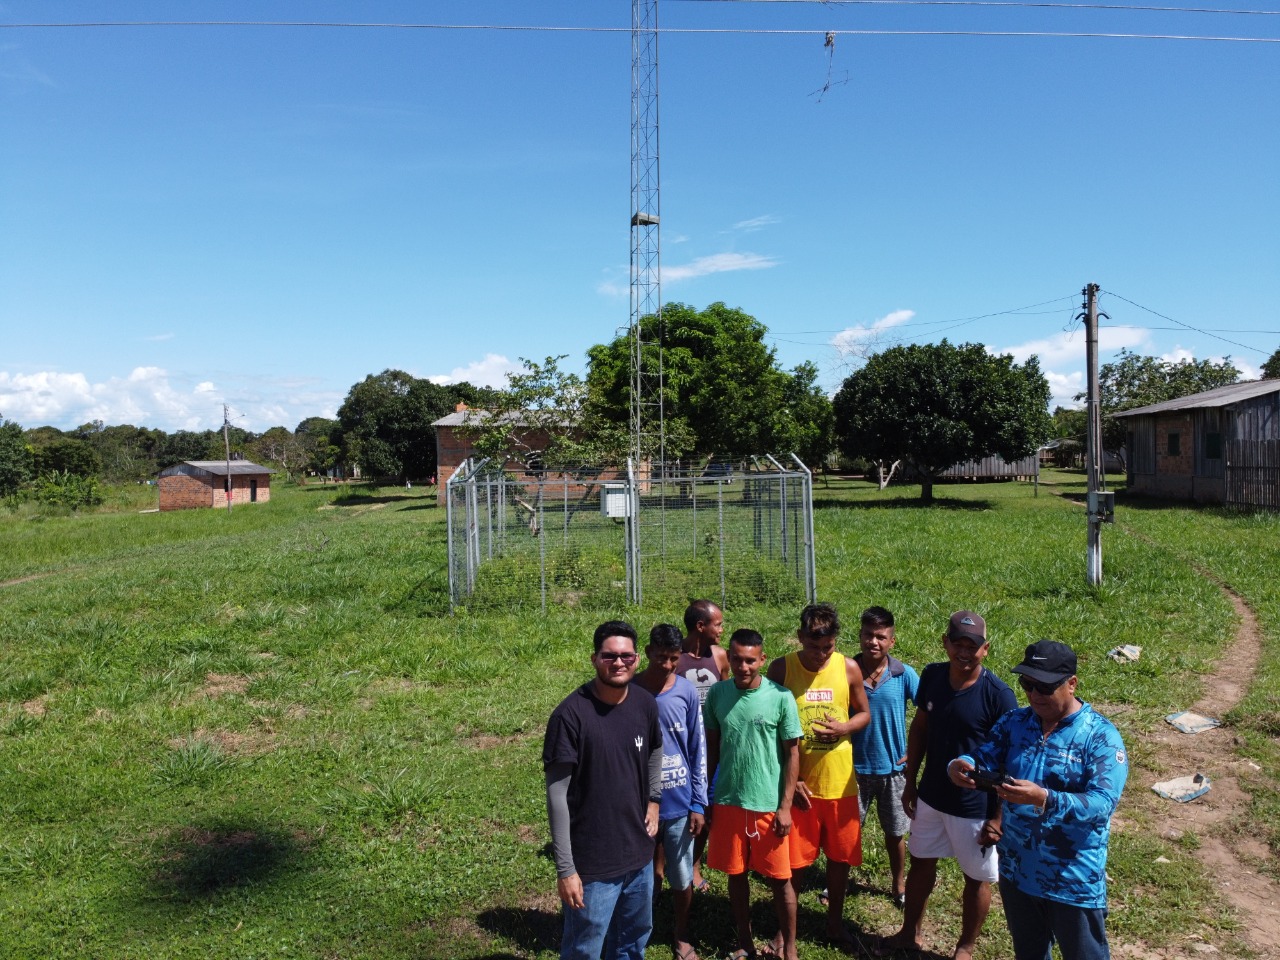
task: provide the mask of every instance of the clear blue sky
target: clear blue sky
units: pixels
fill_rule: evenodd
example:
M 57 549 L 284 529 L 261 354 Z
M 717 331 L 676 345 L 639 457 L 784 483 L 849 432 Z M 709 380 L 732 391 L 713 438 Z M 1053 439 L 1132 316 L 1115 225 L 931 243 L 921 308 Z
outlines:
M 519 358 L 564 354 L 580 369 L 587 349 L 628 324 L 630 5 L 626 0 L 187 2 L 0 0 L 0 414 L 27 426 L 73 427 L 92 418 L 172 429 L 218 426 L 224 404 L 252 431 L 335 412 L 352 383 L 390 366 L 424 376 L 500 384 Z M 834 390 L 867 344 L 947 338 L 1040 357 L 1060 403 L 1081 388 L 1085 348 L 1076 315 L 1085 282 L 1103 286 L 1103 362 L 1121 347 L 1172 358 L 1232 356 L 1250 377 L 1280 341 L 1280 44 L 1142 39 L 837 34 L 833 51 L 823 48 L 823 30 L 1030 31 L 1280 37 L 1280 16 L 1014 7 L 661 1 L 661 118 L 664 299 L 701 306 L 723 300 L 765 322 L 784 366 L 812 359 Z M 623 32 L 252 26 L 9 27 L 4 24 L 175 19 L 598 27 Z M 799 34 L 673 32 L 698 28 L 807 31 Z

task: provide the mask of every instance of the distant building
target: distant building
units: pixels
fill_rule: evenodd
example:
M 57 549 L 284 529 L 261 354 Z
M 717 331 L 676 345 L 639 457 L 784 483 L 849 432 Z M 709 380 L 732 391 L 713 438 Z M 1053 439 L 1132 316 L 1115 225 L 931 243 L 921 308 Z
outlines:
M 230 474 L 232 506 L 269 501 L 270 497 L 270 475 L 276 471 L 245 460 L 217 461 L 186 461 L 163 470 L 159 475 L 159 507 L 161 511 L 228 506 L 227 479 Z
M 1205 503 L 1280 509 L 1280 380 L 1267 379 L 1234 384 L 1143 407 L 1122 411 L 1112 416 L 1128 421 L 1128 491 Z
M 489 411 L 468 408 L 465 404 L 458 403 L 455 412 L 433 422 L 436 433 L 437 459 L 437 482 L 442 488 L 452 475 L 465 460 L 477 455 L 465 427 L 488 419 L 491 415 Z M 550 442 L 550 435 L 545 430 L 525 428 L 517 417 L 511 417 L 512 432 L 519 437 L 521 445 L 531 450 L 543 450 Z M 522 471 L 528 467 L 539 468 L 536 462 L 532 464 L 518 464 L 514 461 L 509 461 L 505 468 Z M 572 429 L 566 424 L 565 430 Z

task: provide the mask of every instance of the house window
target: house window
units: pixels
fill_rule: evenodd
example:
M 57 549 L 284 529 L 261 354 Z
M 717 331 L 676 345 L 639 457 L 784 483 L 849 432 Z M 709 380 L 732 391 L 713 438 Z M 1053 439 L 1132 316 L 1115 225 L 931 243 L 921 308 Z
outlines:
M 1180 456 L 1181 452 L 1180 447 L 1180 431 L 1170 431 L 1168 434 L 1166 451 L 1168 456 Z
M 1223 453 L 1223 438 L 1221 432 L 1211 432 L 1206 434 L 1205 439 L 1205 458 L 1215 460 L 1222 459 Z

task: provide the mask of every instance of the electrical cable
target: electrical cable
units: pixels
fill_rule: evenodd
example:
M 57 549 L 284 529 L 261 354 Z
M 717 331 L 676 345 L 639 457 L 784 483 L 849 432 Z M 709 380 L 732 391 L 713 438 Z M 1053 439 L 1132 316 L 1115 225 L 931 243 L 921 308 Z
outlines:
M 924 30 L 905 30 L 741 28 L 661 28 L 653 31 L 661 35 L 726 35 L 805 36 L 825 39 L 826 35 L 861 37 L 947 37 L 1152 40 L 1280 44 L 1280 37 L 1250 37 L 1215 35 L 1058 31 Z M 632 34 L 632 27 L 552 26 L 480 24 L 448 24 L 335 21 L 158 21 L 101 21 L 0 23 L 0 29 L 121 28 L 158 27 L 273 27 L 432 30 Z
M 676 0 L 677 2 L 754 3 L 803 3 L 827 6 L 862 5 L 879 6 L 957 6 L 1101 10 L 1135 12 L 1159 12 L 1238 15 L 1280 15 L 1280 10 L 1234 9 L 1222 9 L 1126 4 L 1053 2 L 1038 2 L 1034 0 Z
M 1222 337 L 1209 331 L 1183 322 L 1140 304 L 1112 291 L 1100 290 L 1099 292 L 1115 297 L 1135 307 L 1178 325 L 1178 326 L 1244 349 L 1259 353 L 1266 354 L 1265 350 Z

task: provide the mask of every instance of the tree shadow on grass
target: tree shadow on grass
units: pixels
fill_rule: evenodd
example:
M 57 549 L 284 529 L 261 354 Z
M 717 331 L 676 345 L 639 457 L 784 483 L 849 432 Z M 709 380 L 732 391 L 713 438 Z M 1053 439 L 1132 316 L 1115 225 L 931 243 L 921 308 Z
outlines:
M 275 825 L 267 825 L 250 820 L 220 819 L 207 824 L 175 828 L 155 843 L 144 880 L 145 900 L 155 903 L 194 904 L 214 898 L 226 890 L 276 881 L 304 868 L 309 846 L 302 835 Z
M 836 509 L 909 509 L 951 511 L 986 511 L 994 508 L 994 501 L 983 499 L 958 499 L 941 496 L 936 496 L 931 503 L 926 503 L 917 498 L 906 499 L 898 498 L 871 501 L 861 500 L 855 501 L 821 498 L 814 498 L 813 505 L 815 510 Z

